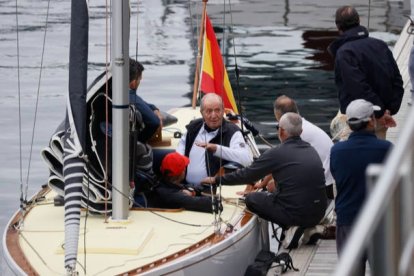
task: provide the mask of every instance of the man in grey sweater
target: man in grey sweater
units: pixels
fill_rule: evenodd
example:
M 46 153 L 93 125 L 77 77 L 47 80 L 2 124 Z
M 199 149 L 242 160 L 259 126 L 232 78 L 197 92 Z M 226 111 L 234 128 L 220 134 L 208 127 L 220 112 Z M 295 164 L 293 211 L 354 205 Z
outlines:
M 203 179 L 202 183 L 209 184 L 216 184 L 231 185 L 245 183 L 252 183 L 271 173 L 276 183 L 276 189 L 273 193 L 265 192 L 255 192 L 247 194 L 245 200 L 247 208 L 261 217 L 274 223 L 286 229 L 291 226 L 311 227 L 319 223 L 324 215 L 327 203 L 324 172 L 322 163 L 315 149 L 308 143 L 299 138 L 302 131 L 302 120 L 299 114 L 288 112 L 281 117 L 278 128 L 279 137 L 281 144 L 266 151 L 248 167 L 223 176 L 209 177 Z

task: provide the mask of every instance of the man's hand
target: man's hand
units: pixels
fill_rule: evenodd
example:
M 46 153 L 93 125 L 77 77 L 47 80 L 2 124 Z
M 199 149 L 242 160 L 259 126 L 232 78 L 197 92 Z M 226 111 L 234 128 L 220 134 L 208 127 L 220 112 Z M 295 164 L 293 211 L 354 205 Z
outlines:
M 239 195 L 243 196 L 248 194 L 252 192 L 255 192 L 257 189 L 255 185 L 251 184 L 247 184 L 244 191 L 237 191 L 236 194 Z
M 207 177 L 201 180 L 201 184 L 207 184 L 209 185 L 216 184 L 215 177 Z
M 377 119 L 376 119 L 378 124 L 387 128 L 394 127 L 396 127 L 396 123 L 392 116 L 391 115 L 389 110 L 386 110 L 383 116 Z
M 195 145 L 201 147 L 202 147 L 211 152 L 214 153 L 217 151 L 217 144 L 210 143 L 198 142 L 196 140 Z
M 182 189 L 184 190 L 181 190 L 181 192 L 188 196 L 194 197 L 196 195 L 195 191 L 191 191 L 186 189 Z

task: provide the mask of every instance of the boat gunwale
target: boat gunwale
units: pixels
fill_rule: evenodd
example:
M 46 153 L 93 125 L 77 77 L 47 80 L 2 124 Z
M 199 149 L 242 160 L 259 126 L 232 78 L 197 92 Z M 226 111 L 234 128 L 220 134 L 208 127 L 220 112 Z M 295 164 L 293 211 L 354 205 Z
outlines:
M 6 229 L 3 236 L 3 248 L 4 258 L 10 269 L 14 272 L 21 274 L 40 275 L 35 269 L 26 257 L 20 245 L 19 238 L 18 238 L 20 231 L 12 227 L 22 218 L 22 214 L 19 208 L 10 219 L 6 225 Z M 23 218 L 26 217 L 35 206 L 36 199 L 46 194 L 51 191 L 50 187 L 46 185 L 38 192 L 32 196 L 30 200 L 33 204 L 28 205 L 27 210 L 23 216 Z
M 117 275 L 132 275 L 150 273 L 170 274 L 179 271 L 213 257 L 218 254 L 224 251 L 247 236 L 254 228 L 259 226 L 259 223 L 254 223 L 258 218 L 257 216 L 245 210 L 241 218 L 238 222 L 239 226 L 244 228 L 235 229 L 230 233 L 225 231 L 224 234 L 218 234 L 214 233 L 195 244 L 168 256 L 157 260 L 146 265 L 130 270 L 126 272 Z M 203 254 L 203 246 L 210 249 L 208 256 L 200 258 L 195 262 L 190 260 Z M 185 257 L 190 253 L 197 250 L 201 250 L 195 255 L 191 255 L 191 259 L 184 259 L 179 263 L 173 262 L 181 257 Z M 178 266 L 173 270 L 169 270 L 168 265 L 167 267 L 162 267 L 170 262 L 170 266 Z M 188 263 L 182 266 L 183 265 L 179 265 L 186 261 Z M 158 267 L 158 270 L 153 270 Z M 223 241 L 228 241 L 226 242 L 220 243 Z M 163 270 L 167 270 L 169 271 L 161 271 Z M 202 243 L 205 244 L 198 245 Z M 231 244 L 227 243 L 231 242 Z

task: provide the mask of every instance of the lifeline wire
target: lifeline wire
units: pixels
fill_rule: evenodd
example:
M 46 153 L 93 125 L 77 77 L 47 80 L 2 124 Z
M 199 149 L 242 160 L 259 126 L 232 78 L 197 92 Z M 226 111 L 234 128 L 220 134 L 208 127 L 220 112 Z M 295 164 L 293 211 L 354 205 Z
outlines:
M 27 197 L 29 182 L 30 171 L 32 155 L 33 149 L 34 137 L 37 119 L 37 114 L 39 102 L 40 88 L 42 75 L 43 65 L 44 56 L 46 40 L 47 29 L 48 19 L 49 14 L 50 0 L 48 2 L 47 9 L 44 34 L 42 50 L 40 67 L 39 71 L 39 75 L 37 91 L 35 110 L 34 117 L 32 132 L 31 142 L 30 147 L 27 175 L 26 181 L 25 198 L 24 200 L 27 201 Z
M 23 172 L 22 165 L 22 134 L 21 103 L 21 99 L 20 78 L 20 57 L 19 52 L 20 54 L 19 47 L 19 33 L 18 12 L 18 7 L 17 0 L 15 2 L 15 6 L 16 14 L 15 12 L 16 20 L 16 42 L 17 62 L 17 67 L 18 101 L 18 106 L 19 128 L 19 150 L 20 182 L 20 207 L 23 214 L 24 216 L 25 205 L 23 197 L 23 175 L 22 170 Z

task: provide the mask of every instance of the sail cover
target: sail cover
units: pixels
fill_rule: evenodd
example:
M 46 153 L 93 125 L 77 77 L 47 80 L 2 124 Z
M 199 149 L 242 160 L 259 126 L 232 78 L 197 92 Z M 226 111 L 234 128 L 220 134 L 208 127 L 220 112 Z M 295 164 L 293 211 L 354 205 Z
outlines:
M 225 108 L 230 109 L 236 113 L 238 113 L 237 105 L 234 98 L 232 89 L 225 66 L 223 62 L 221 52 L 216 37 L 213 27 L 209 18 L 206 13 L 205 20 L 205 27 L 202 66 L 200 86 L 200 90 L 205 93 L 216 93 L 222 97 Z
M 88 48 L 88 31 L 89 25 L 87 1 L 80 1 L 72 0 L 71 7 L 71 23 L 70 46 L 69 75 L 69 93 L 67 105 L 67 110 L 64 135 L 63 140 L 63 166 L 65 205 L 65 267 L 69 270 L 74 271 L 76 266 L 79 233 L 82 187 L 85 165 L 83 158 L 85 145 L 86 131 L 86 104 L 87 82 Z

